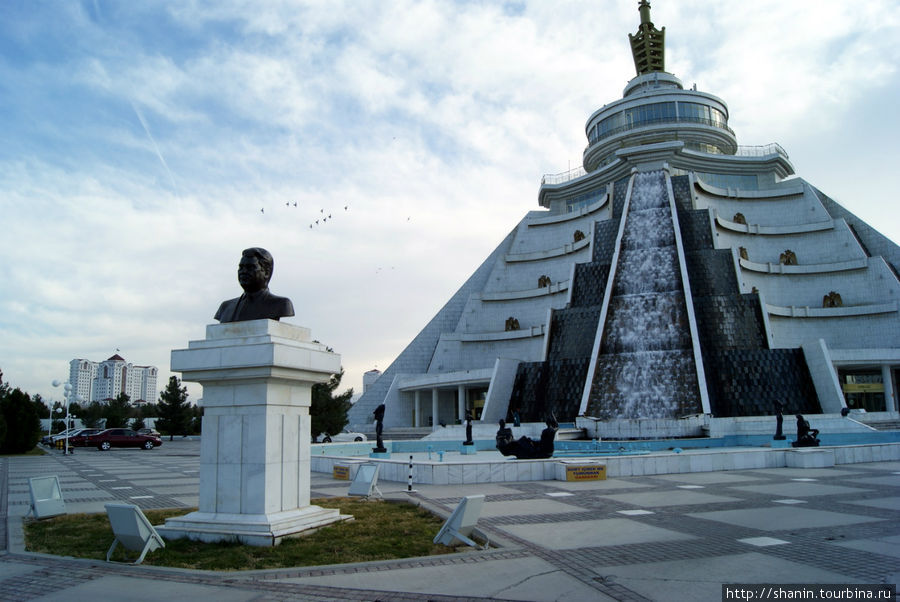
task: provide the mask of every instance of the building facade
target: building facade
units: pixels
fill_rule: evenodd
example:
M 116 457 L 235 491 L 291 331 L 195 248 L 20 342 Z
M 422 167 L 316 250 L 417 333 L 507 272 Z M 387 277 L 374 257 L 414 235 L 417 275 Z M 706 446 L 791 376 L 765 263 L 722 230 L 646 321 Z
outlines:
M 69 381 L 73 386 L 73 391 L 87 401 L 102 401 L 116 398 L 121 393 L 127 394 L 132 402 L 139 403 L 146 402 L 155 403 L 158 397 L 157 381 L 158 369 L 154 366 L 137 366 L 130 363 L 117 354 L 100 363 L 85 359 L 74 359 L 70 361 L 70 374 Z
M 664 33 L 651 23 L 648 2 L 642 1 L 638 34 L 630 36 L 637 75 L 624 88 L 623 97 L 602 107 L 587 119 L 583 168 L 543 177 L 537 197 L 541 210 L 529 212 L 350 410 L 351 424 L 367 424 L 376 405 L 386 403 L 384 425 L 402 427 L 458 423 L 469 410 L 480 420 L 494 422 L 517 413 L 523 421 L 541 421 L 552 411 L 561 421 L 674 418 L 703 414 L 719 417 L 767 415 L 780 403 L 788 413 L 834 413 L 846 408 L 897 413 L 897 369 L 900 365 L 900 247 L 796 174 L 786 151 L 779 145 L 739 147 L 724 100 L 684 85 L 664 69 Z

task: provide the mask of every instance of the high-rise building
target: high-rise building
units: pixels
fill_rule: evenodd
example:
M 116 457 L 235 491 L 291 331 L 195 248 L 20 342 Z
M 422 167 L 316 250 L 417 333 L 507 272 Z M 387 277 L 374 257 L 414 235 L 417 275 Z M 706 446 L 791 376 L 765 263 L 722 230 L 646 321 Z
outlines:
M 900 366 L 900 247 L 796 174 L 787 153 L 779 144 L 739 147 L 724 99 L 684 86 L 676 76 L 664 71 L 664 33 L 651 23 L 649 2 L 641 1 L 639 31 L 630 37 L 636 72 L 620 99 L 605 105 L 588 118 L 582 168 L 543 177 L 537 198 L 542 211 L 530 211 L 349 411 L 351 424 L 367 424 L 376 405 L 386 403 L 384 426 L 421 426 L 460 421 L 468 410 L 490 422 L 517 412 L 524 421 L 541 421 L 552 411 L 560 420 L 675 419 L 698 414 L 726 417 L 772 414 L 778 402 L 790 413 L 834 413 L 846 408 L 897 413 L 896 369 Z
M 70 375 L 69 380 L 75 392 L 87 401 L 101 401 L 115 398 L 122 393 L 127 394 L 132 402 L 148 402 L 155 403 L 158 395 L 157 384 L 158 369 L 154 366 L 135 366 L 117 354 L 102 362 L 95 362 L 85 359 L 74 359 L 70 361 Z

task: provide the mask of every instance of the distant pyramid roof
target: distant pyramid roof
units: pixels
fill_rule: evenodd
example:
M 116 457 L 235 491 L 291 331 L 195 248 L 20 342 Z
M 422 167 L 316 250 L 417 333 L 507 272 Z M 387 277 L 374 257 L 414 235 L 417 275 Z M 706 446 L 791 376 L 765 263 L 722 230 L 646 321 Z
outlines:
M 119 355 L 115 354 L 109 358 L 105 361 L 120 361 L 125 362 L 126 360 Z

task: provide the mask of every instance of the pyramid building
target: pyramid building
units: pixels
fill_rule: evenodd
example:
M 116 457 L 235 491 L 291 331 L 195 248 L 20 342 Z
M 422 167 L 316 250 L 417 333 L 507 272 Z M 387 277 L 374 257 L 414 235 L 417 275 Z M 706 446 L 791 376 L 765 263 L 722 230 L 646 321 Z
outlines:
M 588 118 L 582 168 L 542 178 L 538 198 L 541 209 L 528 213 L 350 410 L 351 425 L 371 424 L 374 408 L 385 403 L 385 427 L 418 427 L 457 423 L 469 412 L 486 423 L 518 414 L 522 422 L 540 422 L 553 411 L 561 422 L 635 419 L 676 420 L 689 416 L 740 417 L 772 414 L 778 401 L 791 413 L 836 413 L 845 408 L 897 413 L 896 369 L 900 366 L 900 248 L 795 173 L 786 151 L 777 144 L 744 148 L 728 125 L 729 110 L 722 98 L 694 89 L 685 90 L 680 80 L 664 70 L 664 32 L 651 23 L 649 2 L 641 0 L 638 33 L 629 36 L 636 70 L 621 99 L 603 106 Z

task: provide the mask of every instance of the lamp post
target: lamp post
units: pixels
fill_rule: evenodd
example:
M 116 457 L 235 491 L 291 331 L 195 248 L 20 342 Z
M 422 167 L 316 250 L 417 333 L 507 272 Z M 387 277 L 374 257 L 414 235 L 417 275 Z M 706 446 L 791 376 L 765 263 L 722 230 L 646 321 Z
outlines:
M 73 392 L 72 384 L 67 382 L 63 385 L 64 391 L 63 395 L 65 400 L 66 414 L 65 427 L 65 448 L 64 452 L 67 456 L 69 453 L 69 438 L 70 420 L 69 409 L 70 403 L 74 400 L 79 401 L 83 400 L 83 397 Z M 55 388 L 63 384 L 60 380 L 55 380 L 51 383 Z
M 61 414 L 63 410 L 62 409 L 61 407 L 55 407 L 52 409 L 51 416 L 51 420 L 49 430 L 49 435 L 51 442 L 52 440 L 52 430 L 54 417 L 53 416 L 57 414 Z

